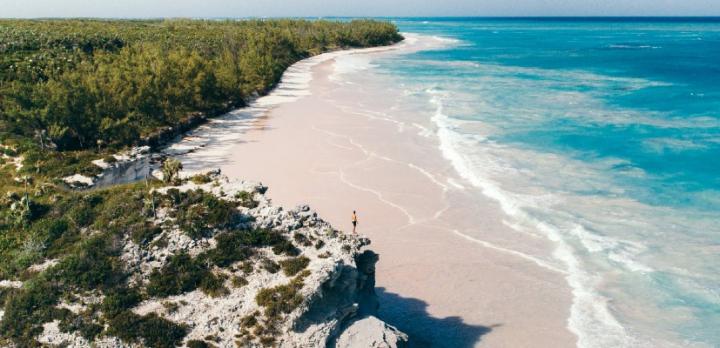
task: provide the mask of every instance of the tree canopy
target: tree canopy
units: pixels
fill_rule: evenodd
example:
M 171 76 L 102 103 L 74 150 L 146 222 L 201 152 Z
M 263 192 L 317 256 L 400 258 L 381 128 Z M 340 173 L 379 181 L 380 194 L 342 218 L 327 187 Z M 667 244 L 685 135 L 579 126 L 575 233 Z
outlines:
M 169 127 L 176 127 L 194 114 L 214 115 L 242 105 L 250 96 L 266 93 L 277 83 L 285 69 L 297 60 L 333 49 L 384 45 L 402 40 L 394 25 L 386 22 L 363 20 L 348 21 L 270 20 L 0 20 L 0 140 L 11 138 L 28 140 L 43 147 L 47 143 L 61 151 L 124 146 L 138 143 L 144 138 Z

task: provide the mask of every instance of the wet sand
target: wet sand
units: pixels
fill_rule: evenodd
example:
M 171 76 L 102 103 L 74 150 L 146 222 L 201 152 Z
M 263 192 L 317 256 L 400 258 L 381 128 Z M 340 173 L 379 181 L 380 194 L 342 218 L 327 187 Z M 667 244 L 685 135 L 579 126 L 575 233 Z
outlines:
M 262 182 L 270 187 L 268 194 L 277 203 L 288 207 L 307 203 L 323 218 L 347 233 L 351 233 L 350 215 L 356 209 L 359 219 L 358 232 L 372 239 L 371 249 L 380 255 L 377 271 L 377 285 L 380 298 L 380 318 L 410 334 L 413 347 L 568 347 L 576 345 L 576 337 L 566 328 L 572 297 L 562 271 L 540 266 L 528 254 L 510 249 L 518 235 L 507 226 L 498 204 L 471 191 L 437 149 L 437 141 L 432 139 L 432 124 L 411 122 L 391 96 L 373 94 L 332 78 L 337 62 L 331 59 L 311 67 L 310 94 L 272 108 L 243 128 L 242 135 L 222 143 L 222 151 L 214 144 L 179 158 L 191 169 L 220 167 L 227 176 Z M 528 250 L 550 250 L 547 240 L 529 238 L 521 242 Z M 399 113 L 396 118 L 386 116 L 395 110 Z M 205 131 L 212 138 L 212 125 Z

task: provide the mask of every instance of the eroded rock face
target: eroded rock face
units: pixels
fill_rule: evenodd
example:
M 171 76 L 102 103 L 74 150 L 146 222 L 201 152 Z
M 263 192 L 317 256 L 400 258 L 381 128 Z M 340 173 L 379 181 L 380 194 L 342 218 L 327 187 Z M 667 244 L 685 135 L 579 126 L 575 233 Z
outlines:
M 203 184 L 188 183 L 173 188 L 182 191 L 201 189 L 223 199 L 231 199 L 241 194 L 249 194 L 256 204 L 239 208 L 238 228 L 260 228 L 279 232 L 298 248 L 299 256 L 309 259 L 303 275 L 288 275 L 281 271 L 272 272 L 260 266 L 263 262 L 280 263 L 289 259 L 287 255 L 277 254 L 269 247 L 257 249 L 250 260 L 235 263 L 227 267 L 212 269 L 213 274 L 221 276 L 228 291 L 220 295 L 211 296 L 198 289 L 178 295 L 160 298 L 149 298 L 130 309 L 139 316 L 154 314 L 188 329 L 182 345 L 194 340 L 203 341 L 217 347 L 256 347 L 269 346 L 292 347 L 401 347 L 407 340 L 407 336 L 374 317 L 378 304 L 374 291 L 376 254 L 361 249 L 370 243 L 369 239 L 343 233 L 334 229 L 307 206 L 301 206 L 288 210 L 274 205 L 264 194 L 267 188 L 257 183 L 229 180 L 212 171 L 213 181 Z M 141 288 L 147 284 L 149 275 L 166 264 L 171 256 L 184 253 L 193 257 L 217 246 L 216 234 L 193 240 L 172 224 L 172 219 L 163 211 L 158 211 L 155 223 L 164 226 L 163 231 L 146 244 L 138 245 L 129 238 L 123 240 L 121 259 L 129 274 L 128 286 Z M 72 332 L 60 332 L 56 322 L 49 323 L 37 338 L 39 342 L 77 347 L 121 347 L 138 346 L 109 336 L 99 336 L 91 342 Z M 265 289 L 292 284 L 299 279 L 300 302 L 290 310 L 271 318 L 255 298 Z M 88 307 L 83 303 L 62 303 L 76 313 L 82 313 Z M 274 334 L 267 334 L 268 322 L 272 322 Z M 271 343 L 260 341 L 269 335 L 274 335 Z M 243 284 L 232 283 L 237 278 L 243 278 Z M 157 194 L 164 194 L 169 188 L 162 188 Z M 253 264 L 250 270 L 243 266 L 247 263 Z M 261 325 L 253 323 L 255 317 Z
M 355 321 L 344 330 L 337 340 L 335 347 L 338 348 L 398 348 L 407 347 L 408 336 L 400 331 L 377 318 L 373 316 L 369 316 Z

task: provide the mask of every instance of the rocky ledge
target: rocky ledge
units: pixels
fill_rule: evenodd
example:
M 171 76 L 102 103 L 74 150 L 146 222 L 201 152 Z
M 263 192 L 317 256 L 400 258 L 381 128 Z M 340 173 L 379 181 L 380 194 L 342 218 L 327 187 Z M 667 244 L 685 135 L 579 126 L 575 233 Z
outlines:
M 43 345 L 81 347 L 167 346 L 167 342 L 121 330 L 132 330 L 134 326 L 124 327 L 119 317 L 150 318 L 168 331 L 160 334 L 177 335 L 172 345 L 195 347 L 401 347 L 409 340 L 406 335 L 374 316 L 379 304 L 374 291 L 376 254 L 363 248 L 371 242 L 365 237 L 340 232 L 317 216 L 307 205 L 288 210 L 275 205 L 265 196 L 266 187 L 256 183 L 229 180 L 216 172 L 196 176 L 179 186 L 156 188 L 157 197 L 183 197 L 200 192 L 212 195 L 220 201 L 240 202 L 232 227 L 224 232 L 214 231 L 200 236 L 188 234 L 188 227 L 178 222 L 184 217 L 159 203 L 152 220 L 160 229 L 143 240 L 127 236 L 122 239 L 119 258 L 126 269 L 128 288 L 140 289 L 140 300 L 108 321 L 109 313 L 96 314 L 101 333 L 89 338 L 71 325 L 55 320 L 45 323 L 35 340 Z M 93 291 L 64 297 L 56 308 L 70 311 L 79 317 L 95 308 L 108 308 L 108 295 Z M 204 285 L 207 279 L 199 279 L 200 286 L 169 288 L 181 277 L 187 277 L 187 268 L 203 262 L 205 278 L 211 278 L 214 285 Z M 276 238 L 269 242 L 251 241 L 246 233 L 232 238 L 231 231 L 262 231 L 264 238 Z M 241 257 L 230 257 L 241 250 Z M 253 249 L 244 247 L 255 242 Z

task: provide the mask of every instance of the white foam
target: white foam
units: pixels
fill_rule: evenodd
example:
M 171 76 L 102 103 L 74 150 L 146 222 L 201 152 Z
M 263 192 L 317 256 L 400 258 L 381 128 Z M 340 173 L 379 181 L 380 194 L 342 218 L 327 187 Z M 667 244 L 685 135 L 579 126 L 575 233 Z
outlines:
M 607 305 L 608 300 L 594 290 L 599 280 L 586 272 L 583 268 L 573 249 L 562 237 L 556 228 L 527 214 L 523 208 L 530 206 L 535 206 L 533 200 L 505 191 L 497 184 L 476 174 L 469 158 L 460 150 L 463 146 L 476 141 L 469 141 L 453 130 L 453 122 L 443 112 L 442 91 L 428 90 L 432 97 L 430 101 L 436 106 L 436 111 L 432 119 L 437 126 L 437 133 L 440 149 L 444 157 L 448 159 L 462 178 L 481 190 L 483 194 L 499 202 L 502 210 L 509 216 L 515 219 L 517 224 L 533 226 L 555 243 L 554 257 L 562 262 L 565 267 L 566 280 L 572 289 L 573 299 L 570 318 L 568 320 L 568 328 L 578 336 L 578 346 L 583 347 L 636 347 L 640 344 L 628 334 L 624 328 L 610 312 Z M 547 262 L 532 257 L 531 260 L 546 268 Z M 514 255 L 528 259 L 527 255 L 510 250 Z

